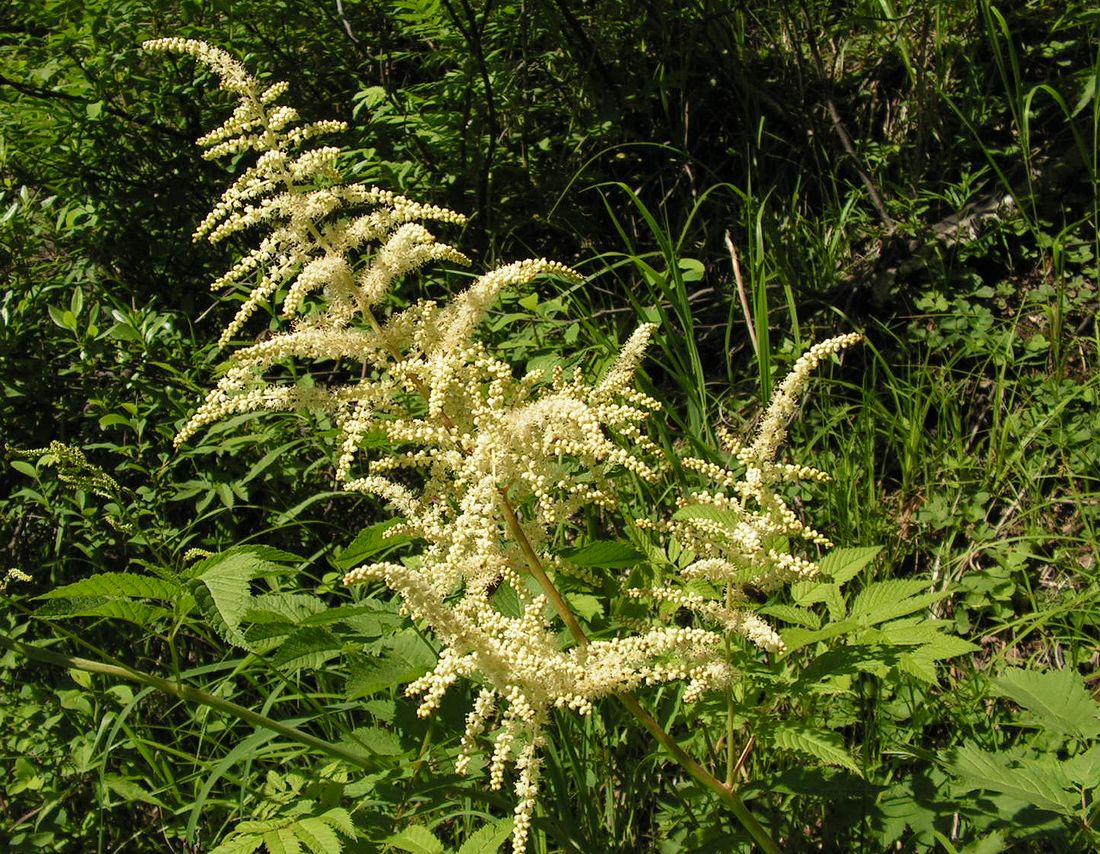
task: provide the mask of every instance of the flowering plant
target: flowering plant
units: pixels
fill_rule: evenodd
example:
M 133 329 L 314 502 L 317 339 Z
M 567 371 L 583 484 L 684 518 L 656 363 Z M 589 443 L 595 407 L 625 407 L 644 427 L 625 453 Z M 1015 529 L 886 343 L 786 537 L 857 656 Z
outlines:
M 293 108 L 279 104 L 287 84 L 264 85 L 229 55 L 200 41 L 168 38 L 147 42 L 145 48 L 192 55 L 213 70 L 238 104 L 226 122 L 200 139 L 208 157 L 250 153 L 256 157 L 194 233 L 214 242 L 247 229 L 264 230 L 259 243 L 213 284 L 248 291 L 220 342 L 229 345 L 263 304 L 279 305 L 286 328 L 230 354 L 227 370 L 175 438 L 178 445 L 227 416 L 261 410 L 316 410 L 337 426 L 335 479 L 346 491 L 376 496 L 397 514 L 386 535 L 416 544 L 412 554 L 349 569 L 347 585 L 383 584 L 399 597 L 404 613 L 440 645 L 436 666 L 406 687 L 424 717 L 432 715 L 451 686 L 464 679 L 478 686 L 454 767 L 464 773 L 486 734 L 495 732 L 488 765 L 490 787 L 501 788 L 509 765 L 515 765 L 513 850 L 524 851 L 538 792 L 549 717 L 554 708 L 587 715 L 605 698 L 619 699 L 691 775 L 721 798 L 764 850 L 779 850 L 735 789 L 732 760 L 723 781 L 688 754 L 632 693 L 646 686 L 684 682 L 684 700 L 731 690 L 745 661 L 784 655 L 793 637 L 799 646 L 856 631 L 859 626 L 813 637 L 821 621 L 803 607 L 761 609 L 755 596 L 795 584 L 808 604 L 835 599 L 819 590 L 852 578 L 874 552 L 833 560 L 833 581 L 823 578 L 813 548 L 831 548 L 828 538 L 802 522 L 784 497 L 789 483 L 828 478 L 818 469 L 776 461 L 788 422 L 815 367 L 861 338 L 845 334 L 811 347 L 777 388 L 752 440 L 744 443 L 720 429 L 728 465 L 685 455 L 678 466 L 710 483 L 699 490 L 682 489 L 674 513 L 637 518 L 620 498 L 629 479 L 656 482 L 668 476 L 669 463 L 647 433 L 647 421 L 660 405 L 634 382 L 655 325 L 642 323 L 599 378 L 562 368 L 519 374 L 479 337 L 481 324 L 502 292 L 544 277 L 580 284 L 581 274 L 553 260 L 527 259 L 486 272 L 445 305 L 425 297 L 400 310 L 389 296 L 402 279 L 439 260 L 467 266 L 470 259 L 428 230 L 427 224 L 462 225 L 461 214 L 342 179 L 336 167 L 340 151 L 314 141 L 344 126 L 338 122 L 303 122 Z M 602 589 L 590 568 L 572 562 L 558 535 L 588 505 L 633 533 L 661 569 L 643 580 L 622 576 L 613 585 L 621 602 L 652 603 L 592 634 L 561 581 Z M 289 382 L 281 365 L 331 365 L 334 382 Z M 786 747 L 854 768 L 844 752 L 787 735 Z M 768 618 L 793 619 L 803 634 L 780 633 Z M 890 612 L 893 618 L 912 613 L 919 605 Z

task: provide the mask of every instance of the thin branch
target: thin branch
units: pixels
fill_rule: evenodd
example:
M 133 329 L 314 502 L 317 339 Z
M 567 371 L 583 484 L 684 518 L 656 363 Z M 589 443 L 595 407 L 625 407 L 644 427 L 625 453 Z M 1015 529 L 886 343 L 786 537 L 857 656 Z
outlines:
M 759 346 L 751 309 L 742 275 L 737 252 L 729 231 L 726 230 L 724 236 L 725 242 L 730 254 L 731 262 L 739 296 L 754 354 L 759 358 Z
M 297 728 L 272 719 L 242 706 L 189 685 L 167 679 L 136 669 L 49 651 L 21 642 L 0 634 L 0 648 L 13 651 L 30 659 L 55 666 L 118 678 L 148 686 L 181 700 L 213 708 L 261 728 L 277 733 L 291 740 L 363 769 L 371 771 L 378 771 L 381 765 L 374 760 L 309 734 Z

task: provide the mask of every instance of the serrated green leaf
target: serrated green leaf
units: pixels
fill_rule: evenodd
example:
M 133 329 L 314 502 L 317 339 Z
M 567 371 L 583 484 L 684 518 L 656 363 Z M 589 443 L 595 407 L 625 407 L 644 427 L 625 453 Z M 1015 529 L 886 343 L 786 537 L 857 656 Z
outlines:
M 741 516 L 736 510 L 719 508 L 709 504 L 688 504 L 675 511 L 671 518 L 675 520 L 692 520 L 697 519 L 715 522 L 730 530 L 734 529 L 740 520 Z
M 259 545 L 233 546 L 196 562 L 187 569 L 185 575 L 190 578 L 198 578 L 210 571 L 224 564 L 250 565 L 255 578 L 284 574 L 290 570 L 286 564 L 300 563 L 303 559 L 298 555 L 272 547 Z
M 324 813 L 315 817 L 319 820 L 324 822 L 343 835 L 349 838 L 354 838 L 356 834 L 356 830 L 350 814 L 346 809 L 339 807 L 335 807 L 328 810 Z
M 252 598 L 250 606 L 243 616 L 244 620 L 255 623 L 280 622 L 298 624 L 326 610 L 327 606 L 319 597 L 307 594 L 297 594 L 286 592 L 273 592 Z
M 873 583 L 860 592 L 851 603 L 849 618 L 866 625 L 873 625 L 898 618 L 926 608 L 943 597 L 945 593 L 927 593 L 915 595 L 928 588 L 928 582 L 923 580 L 907 580 L 894 579 Z
M 931 640 L 921 646 L 919 654 L 934 661 L 942 660 L 970 654 L 980 651 L 980 647 L 958 636 L 947 634 L 941 631 L 936 633 Z
M 270 854 L 303 854 L 301 845 L 291 828 L 284 826 L 263 834 L 263 840 Z
M 638 564 L 645 557 L 634 547 L 628 543 L 620 541 L 597 541 L 578 548 L 564 550 L 561 555 L 564 559 L 577 566 L 614 569 L 623 568 L 630 568 Z
M 780 634 L 788 653 L 792 652 L 809 644 L 827 640 L 858 630 L 860 626 L 856 623 L 851 621 L 838 621 L 829 623 L 819 630 L 811 630 L 798 627 L 793 627 L 782 630 Z
M 327 823 L 316 817 L 306 817 L 299 820 L 293 827 L 296 837 L 314 854 L 339 854 L 343 849 L 343 844 L 336 832 Z
M 121 572 L 108 572 L 90 576 L 86 578 L 43 593 L 36 599 L 49 599 L 105 596 L 110 597 L 145 598 L 172 601 L 180 595 L 182 589 L 179 585 L 163 579 Z
M 468 838 L 458 850 L 457 854 L 496 854 L 500 847 L 512 834 L 514 821 L 509 818 L 486 824 Z
M 862 777 L 859 767 L 844 745 L 843 741 L 839 735 L 831 731 L 814 729 L 799 723 L 785 722 L 777 725 L 771 732 L 771 741 L 778 747 L 807 755 L 829 765 L 840 766 Z
M 819 561 L 819 570 L 822 575 L 831 579 L 836 583 L 842 585 L 850 580 L 872 561 L 881 550 L 882 546 L 846 548 L 833 550 Z
M 171 611 L 163 607 L 131 599 L 109 599 L 101 597 L 54 600 L 35 610 L 35 615 L 47 619 L 65 619 L 79 617 L 100 617 L 128 621 L 147 628 L 157 622 L 171 617 Z
M 435 656 L 418 636 L 403 631 L 386 639 L 381 646 L 381 655 L 377 658 L 362 658 L 354 660 L 350 667 L 345 689 L 348 699 L 357 699 L 382 690 L 411 682 L 428 672 L 436 662 Z
M 1062 763 L 1066 774 L 1070 781 L 1080 787 L 1093 788 L 1100 786 L 1100 744 L 1093 743 L 1086 752 L 1066 760 Z
M 920 646 L 916 651 L 906 652 L 899 657 L 897 665 L 899 670 L 929 685 L 935 684 L 937 677 L 934 661 L 931 657 L 922 655 L 924 648 Z
M 303 669 L 315 669 L 320 667 L 324 662 L 338 654 L 342 648 L 342 642 L 326 628 L 315 626 L 305 626 L 299 628 L 279 647 L 278 652 L 272 659 L 272 664 L 280 670 L 291 672 Z
M 356 604 L 328 607 L 302 620 L 302 625 L 326 625 L 339 622 L 344 623 L 359 633 L 372 638 L 383 634 L 384 630 L 402 625 L 405 618 L 398 612 L 396 604 L 379 602 L 371 598 Z
M 291 623 L 281 622 L 255 623 L 249 626 L 244 633 L 246 641 L 250 650 L 258 654 L 265 654 L 277 649 L 296 628 Z
M 210 598 L 195 596 L 213 626 L 227 641 L 247 649 L 247 642 L 239 627 L 243 617 L 251 605 L 252 599 L 250 589 L 251 580 L 264 569 L 267 562 L 248 552 L 224 553 L 202 560 L 198 573 L 198 580 Z
M 839 585 L 832 583 L 813 581 L 805 581 L 792 583 L 790 587 L 792 597 L 798 605 L 805 606 L 828 601 L 839 594 Z
M 565 593 L 564 597 L 575 614 L 589 621 L 603 613 L 603 605 L 600 599 L 595 596 L 589 594 L 575 593 Z
M 1050 757 L 1020 762 L 1018 767 L 1009 767 L 1006 760 L 996 754 L 988 753 L 973 745 L 965 745 L 954 750 L 946 766 L 960 779 L 965 791 L 976 789 L 996 791 L 1024 801 L 1039 808 L 1074 818 L 1079 810 L 1079 795 L 1069 790 L 1072 784 L 1057 761 Z
M 256 834 L 235 834 L 211 850 L 210 854 L 251 854 L 263 844 L 263 836 Z
M 412 542 L 411 536 L 403 535 L 389 537 L 385 535 L 388 530 L 402 521 L 399 517 L 374 524 L 360 532 L 348 546 L 338 551 L 330 557 L 330 562 L 336 569 L 347 571 L 398 547 Z
M 897 661 L 898 652 L 874 646 L 865 646 L 845 645 L 829 650 L 816 657 L 799 676 L 798 684 L 809 682 L 813 683 L 829 678 L 866 672 L 884 676 Z
M 244 820 L 238 823 L 234 829 L 234 833 L 246 833 L 260 835 L 270 830 L 273 830 L 284 826 L 288 823 L 286 817 L 277 817 L 277 818 L 262 820 Z
M 385 840 L 386 844 L 412 854 L 444 854 L 445 849 L 442 843 L 424 826 L 414 825 L 405 828 L 398 833 L 391 836 Z
M 821 627 L 821 617 L 813 611 L 781 603 L 767 606 L 757 609 L 757 613 L 775 618 L 787 623 L 792 623 L 815 631 Z
M 960 851 L 960 854 L 998 854 L 1008 849 L 1010 843 L 1008 838 L 1000 831 L 995 831 L 973 841 Z
M 388 757 L 401 755 L 406 752 L 401 743 L 400 738 L 394 731 L 377 727 L 359 727 L 341 737 L 341 744 L 348 746 L 370 757 Z
M 992 680 L 1000 693 L 1025 709 L 1034 716 L 1034 722 L 1048 729 L 1078 738 L 1090 739 L 1100 735 L 1100 707 L 1087 692 L 1080 677 L 1071 670 L 1035 671 L 1009 667 L 1001 676 Z

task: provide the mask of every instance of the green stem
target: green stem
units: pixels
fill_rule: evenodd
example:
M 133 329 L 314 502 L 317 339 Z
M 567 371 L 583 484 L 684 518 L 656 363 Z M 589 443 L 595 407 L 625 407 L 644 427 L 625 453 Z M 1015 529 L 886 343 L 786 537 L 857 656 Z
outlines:
M 768 854 L 782 854 L 781 849 L 754 817 L 744 802 L 734 790 L 717 779 L 680 746 L 638 702 L 631 694 L 619 694 L 619 699 L 654 737 L 670 752 L 678 763 L 700 783 L 719 796 L 722 801 L 730 808 L 757 843 Z
M 590 641 L 574 616 L 571 609 L 546 573 L 539 558 L 522 528 L 514 510 L 511 505 L 504 490 L 500 489 L 498 493 L 500 497 L 500 504 L 511 534 L 520 546 L 531 572 L 578 644 L 582 648 L 587 647 Z
M 675 740 L 630 693 L 621 693 L 616 696 L 636 718 L 692 777 L 716 794 L 732 810 L 743 826 L 766 854 L 782 854 L 781 849 L 752 814 L 744 802 L 731 786 L 719 780 L 682 748 Z M 566 602 L 547 575 L 538 556 L 524 532 L 504 490 L 499 490 L 500 504 L 510 531 L 520 547 L 532 573 L 582 649 L 588 646 L 589 640 Z
M 199 689 L 132 668 L 49 651 L 10 638 L 0 633 L 0 648 L 16 652 L 30 659 L 56 666 L 109 676 L 146 685 L 184 701 L 211 707 L 261 728 L 275 732 L 293 741 L 369 771 L 379 771 L 379 764 L 373 760 L 239 705 Z

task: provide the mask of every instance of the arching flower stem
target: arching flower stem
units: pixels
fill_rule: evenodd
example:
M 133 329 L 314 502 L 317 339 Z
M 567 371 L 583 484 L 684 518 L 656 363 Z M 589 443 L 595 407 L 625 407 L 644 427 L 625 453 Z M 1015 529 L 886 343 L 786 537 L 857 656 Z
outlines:
M 631 693 L 618 693 L 617 698 L 690 775 L 698 782 L 716 794 L 726 804 L 766 854 L 781 854 L 781 849 L 757 820 L 731 785 L 718 779 L 680 746 L 676 741 L 638 701 Z M 588 646 L 589 640 L 566 601 L 548 576 L 539 558 L 522 529 L 517 516 L 504 490 L 499 490 L 500 505 L 511 533 L 519 545 L 527 561 L 531 572 L 578 644 L 582 649 Z

